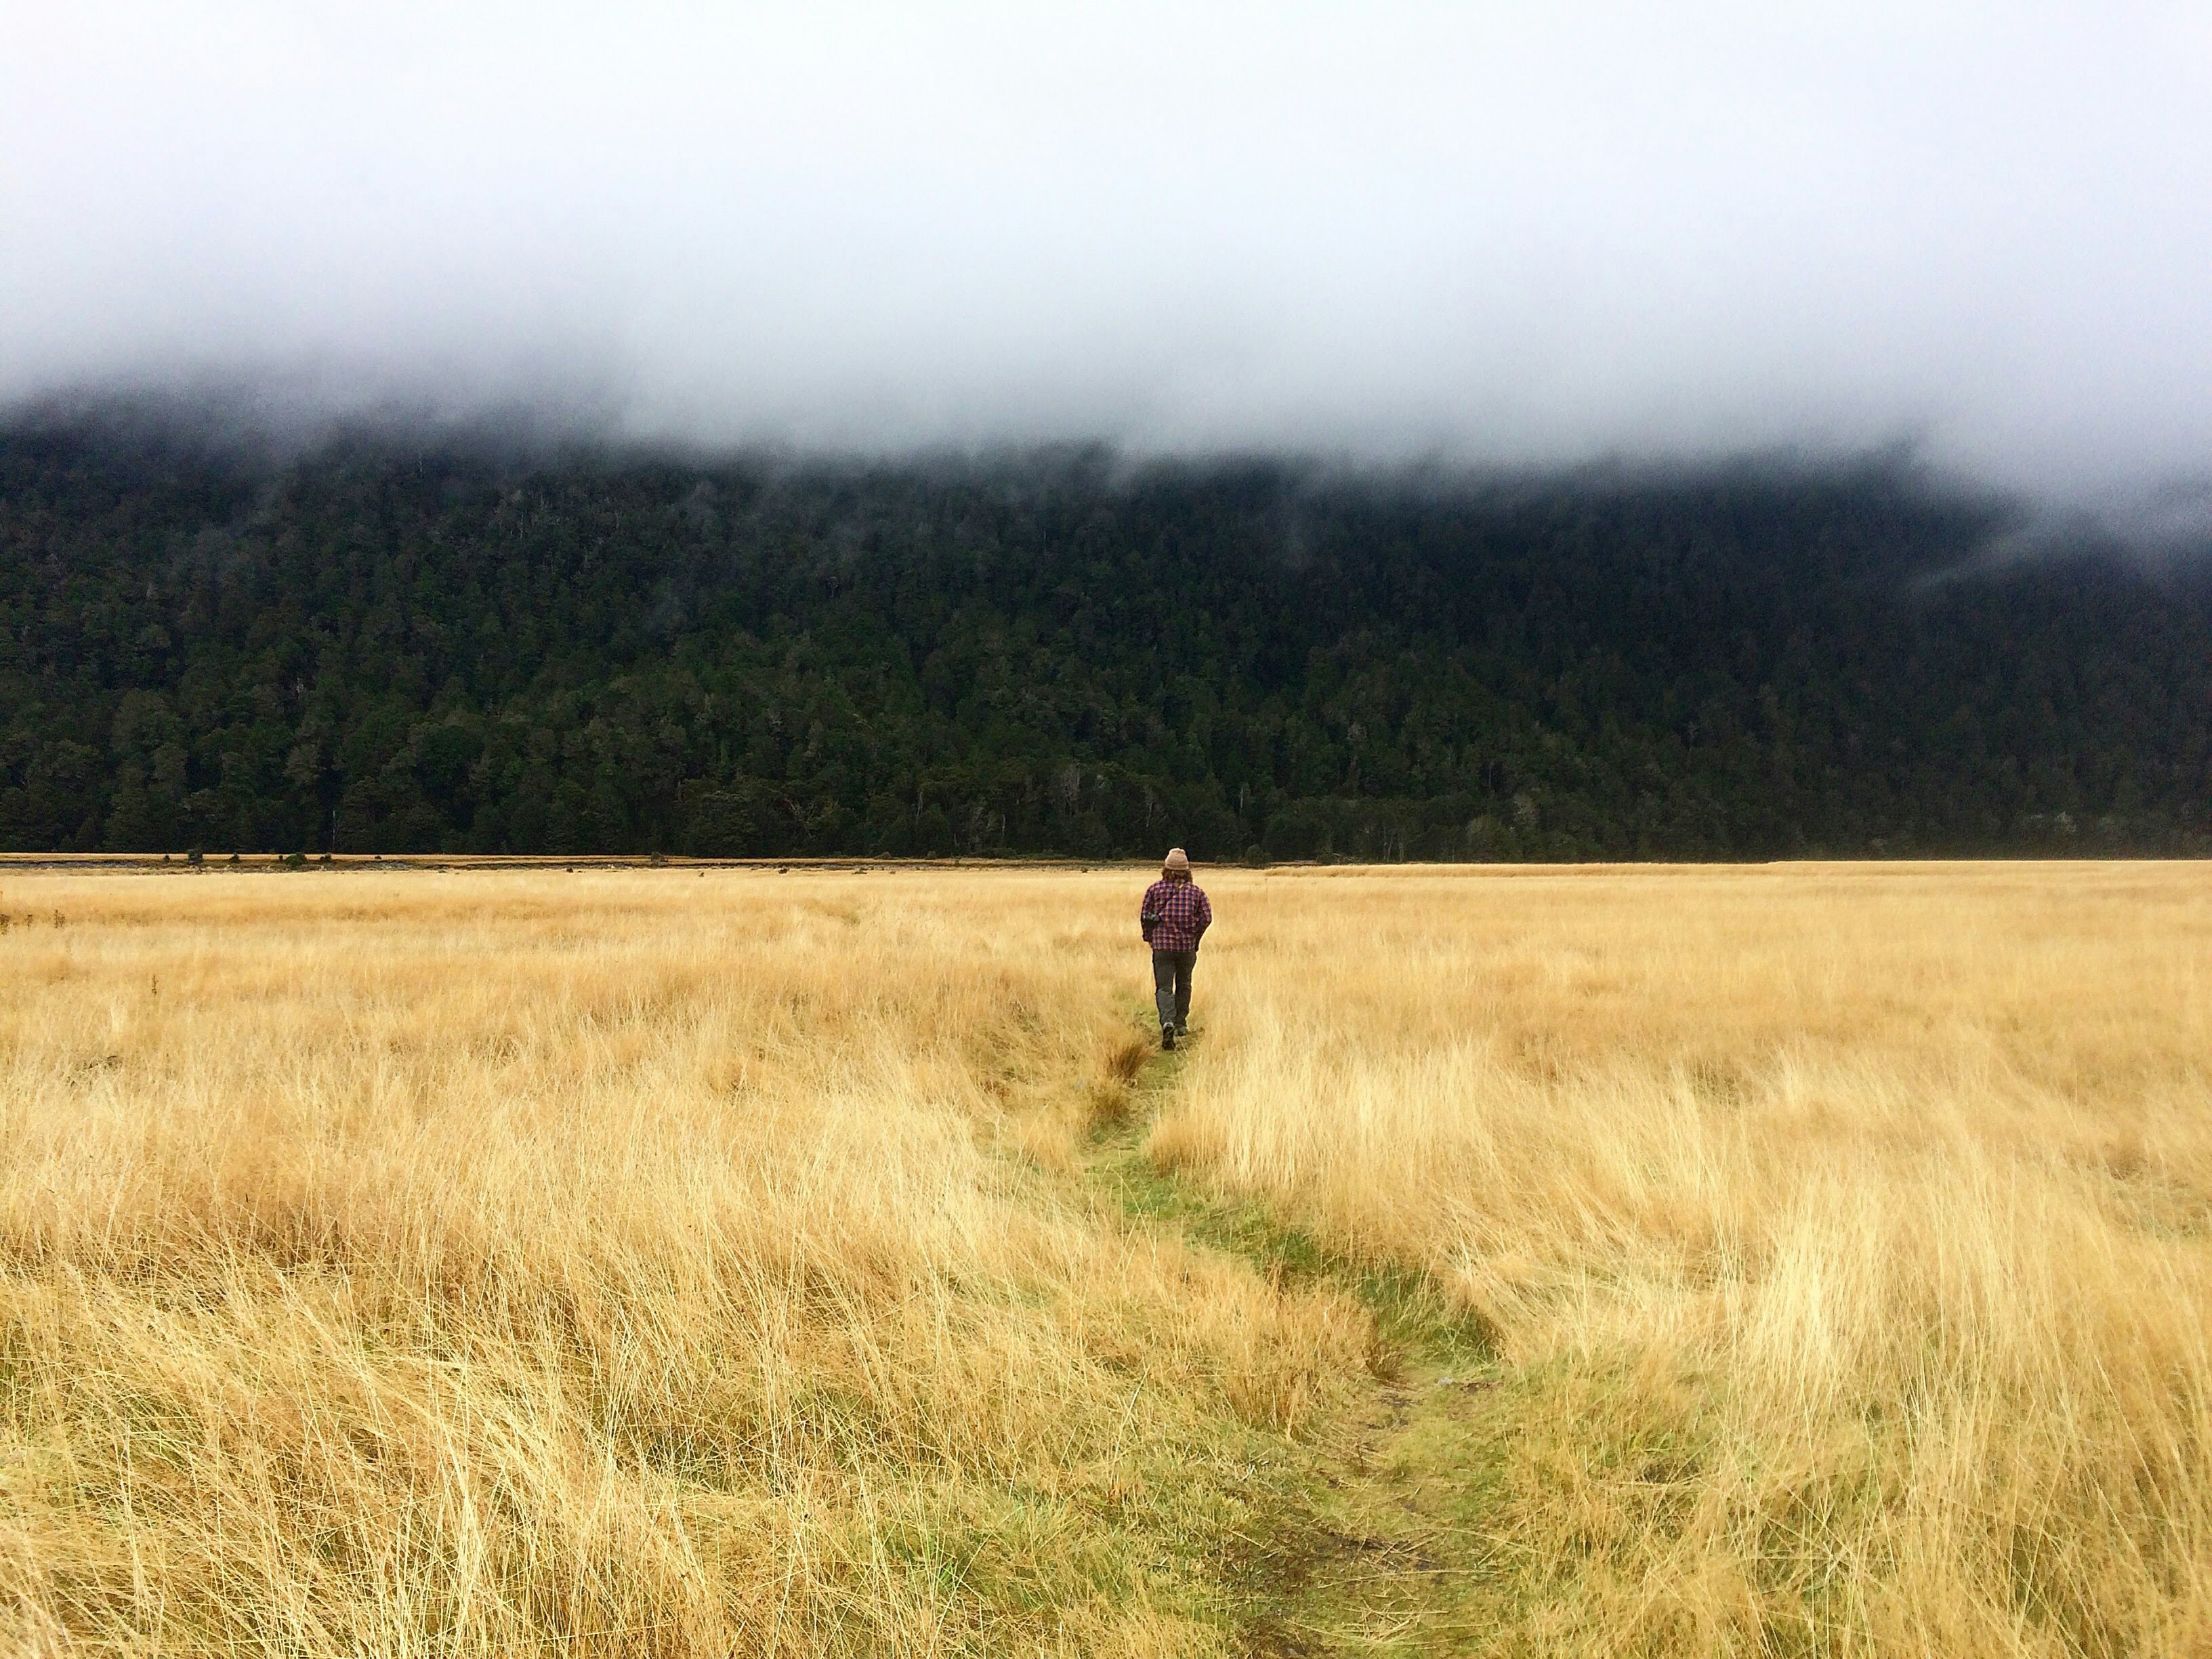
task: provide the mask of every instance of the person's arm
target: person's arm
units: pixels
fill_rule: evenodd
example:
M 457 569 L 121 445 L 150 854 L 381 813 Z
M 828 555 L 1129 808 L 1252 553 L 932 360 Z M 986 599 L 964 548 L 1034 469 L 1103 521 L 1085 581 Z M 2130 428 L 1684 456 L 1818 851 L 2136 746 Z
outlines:
M 1145 942 L 1150 943 L 1156 921 L 1154 901 L 1155 886 L 1148 887 L 1140 900 L 1139 917 L 1140 934 Z
M 1212 920 L 1209 900 L 1201 889 L 1197 891 L 1196 932 L 1194 939 L 1200 939 L 1210 927 Z

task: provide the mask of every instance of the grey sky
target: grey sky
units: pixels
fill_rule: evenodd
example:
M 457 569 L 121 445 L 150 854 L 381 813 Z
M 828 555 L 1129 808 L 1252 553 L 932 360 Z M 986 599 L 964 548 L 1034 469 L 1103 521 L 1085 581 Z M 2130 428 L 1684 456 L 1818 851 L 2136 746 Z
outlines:
M 1274 444 L 1510 461 L 1921 439 L 1937 458 L 2010 482 L 2090 493 L 2212 467 L 2212 5 L 2015 3 L 878 5 L 107 3 L 0 1 L 0 398 L 85 386 L 273 377 L 306 402 L 584 400 L 639 434 L 864 445 L 1103 436 L 1150 448 Z

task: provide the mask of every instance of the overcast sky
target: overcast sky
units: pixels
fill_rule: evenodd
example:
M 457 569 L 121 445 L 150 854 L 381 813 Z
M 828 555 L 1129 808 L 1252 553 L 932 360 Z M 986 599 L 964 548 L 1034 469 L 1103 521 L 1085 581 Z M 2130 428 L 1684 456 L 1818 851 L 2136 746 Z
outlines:
M 1920 441 L 1936 459 L 2009 483 L 2087 492 L 2212 470 L 2212 4 L 1771 1 L 1723 4 L 849 4 L 269 3 L 0 1 L 0 399 L 80 387 L 267 380 L 306 402 L 422 401 L 451 410 L 514 400 L 594 410 L 633 434 L 846 447 L 1103 436 L 1142 447 L 1290 447 L 1509 461 Z

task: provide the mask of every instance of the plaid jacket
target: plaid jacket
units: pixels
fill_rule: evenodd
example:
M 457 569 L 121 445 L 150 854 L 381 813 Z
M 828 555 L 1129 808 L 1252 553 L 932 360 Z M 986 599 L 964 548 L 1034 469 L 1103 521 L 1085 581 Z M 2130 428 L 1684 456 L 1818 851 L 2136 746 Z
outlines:
M 1212 919 L 1209 902 L 1204 891 L 1193 882 L 1170 882 L 1164 878 L 1152 884 L 1146 890 L 1140 906 L 1140 927 L 1152 949 L 1158 951 L 1194 951 Z M 1146 927 L 1144 917 L 1156 914 L 1160 920 Z

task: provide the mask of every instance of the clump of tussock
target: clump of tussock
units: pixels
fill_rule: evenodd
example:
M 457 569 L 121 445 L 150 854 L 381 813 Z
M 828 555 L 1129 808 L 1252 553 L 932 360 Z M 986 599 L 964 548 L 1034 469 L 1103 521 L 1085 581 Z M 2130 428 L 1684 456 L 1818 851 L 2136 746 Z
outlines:
M 1136 1107 L 1136 1080 L 1152 1047 L 1141 1039 L 1124 1036 L 1109 1043 L 1096 1073 L 1089 1080 L 1085 1093 L 1088 1127 L 1094 1133 L 1123 1127 L 1131 1121 Z

